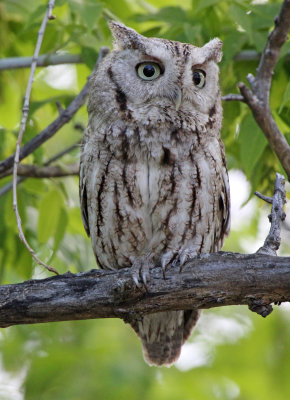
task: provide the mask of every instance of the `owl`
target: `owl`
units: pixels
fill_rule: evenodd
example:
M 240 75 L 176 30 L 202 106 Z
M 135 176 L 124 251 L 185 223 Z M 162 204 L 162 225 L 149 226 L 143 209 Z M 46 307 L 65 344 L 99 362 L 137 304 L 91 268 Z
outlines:
M 84 134 L 81 153 L 80 176 L 80 200 L 83 223 L 91 241 L 98 266 L 103 269 L 112 270 L 131 267 L 133 279 L 137 286 L 148 283 L 151 266 L 159 266 L 165 270 L 173 265 L 182 266 L 188 259 L 201 253 L 214 252 L 221 248 L 224 237 L 229 232 L 229 187 L 224 147 L 220 137 L 222 114 L 218 63 L 222 56 L 222 43 L 217 37 L 202 47 L 158 38 L 147 38 L 121 23 L 109 22 L 114 42 L 114 49 L 101 61 L 91 79 L 88 106 L 88 126 Z M 144 358 L 149 365 L 169 366 L 178 359 L 183 344 L 189 336 L 200 315 L 199 309 L 182 311 L 164 311 L 142 316 L 129 322 L 142 341 Z

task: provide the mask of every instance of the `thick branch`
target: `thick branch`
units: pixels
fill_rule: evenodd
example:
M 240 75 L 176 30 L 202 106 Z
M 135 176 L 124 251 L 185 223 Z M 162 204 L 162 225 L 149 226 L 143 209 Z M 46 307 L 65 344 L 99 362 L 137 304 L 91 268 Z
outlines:
M 85 273 L 74 274 L 70 273 L 41 280 L 33 280 L 18 284 L 0 286 L 0 327 L 7 327 L 11 325 L 40 323 L 56 321 L 119 317 L 129 321 L 132 316 L 160 311 L 199 308 L 203 309 L 229 305 L 250 305 L 258 299 L 265 303 L 290 301 L 290 258 L 269 256 L 261 254 L 245 255 L 230 253 L 216 253 L 201 255 L 185 264 L 182 273 L 177 266 L 169 269 L 164 280 L 161 268 L 157 267 L 151 270 L 151 278 L 146 290 L 136 288 L 133 282 L 130 269 L 125 269 L 114 272 L 110 271 L 93 270 Z

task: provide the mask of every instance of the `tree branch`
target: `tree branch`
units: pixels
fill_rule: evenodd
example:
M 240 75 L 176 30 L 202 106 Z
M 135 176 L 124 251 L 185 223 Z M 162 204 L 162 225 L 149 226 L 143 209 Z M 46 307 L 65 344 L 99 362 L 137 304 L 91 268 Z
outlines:
M 60 166 L 56 165 L 52 166 L 42 167 L 37 165 L 25 164 L 18 164 L 18 176 L 36 178 L 44 178 L 63 177 L 77 175 L 79 174 L 79 163 L 69 164 Z M 14 171 L 11 169 L 6 171 L 2 174 L 0 174 L 0 178 L 11 175 Z
M 273 197 L 271 198 L 262 195 L 258 192 L 255 192 L 256 195 L 268 203 L 271 202 L 272 204 L 271 214 L 268 217 L 271 224 L 270 231 L 262 247 L 258 249 L 257 253 L 262 254 L 275 255 L 280 246 L 281 239 L 280 235 L 281 229 L 281 223 L 286 219 L 286 215 L 283 210 L 284 204 L 286 204 L 285 180 L 284 176 L 283 176 L 276 172 L 276 178 Z
M 39 56 L 36 67 L 42 67 L 58 65 L 65 64 L 76 64 L 83 63 L 82 56 L 79 54 L 46 54 Z M 0 70 L 9 70 L 14 69 L 29 68 L 31 65 L 32 57 L 12 57 L 0 60 Z M 235 55 L 233 59 L 238 62 L 243 61 L 260 61 L 261 54 L 254 50 L 243 50 Z M 290 60 L 290 51 L 285 56 L 287 61 Z
M 80 54 L 47 54 L 39 56 L 37 63 L 37 67 L 43 67 L 64 64 L 76 64 L 83 63 L 82 58 Z M 0 70 L 6 70 L 24 68 L 29 68 L 31 65 L 32 57 L 13 57 L 0 60 Z
M 277 62 L 280 53 L 280 49 L 287 39 L 287 36 L 290 29 L 290 0 L 284 0 L 279 14 L 275 19 L 275 26 L 272 32 L 268 35 L 268 40 L 262 53 L 258 68 L 256 77 L 250 74 L 247 77 L 251 87 L 251 90 L 243 83 L 238 84 L 241 96 L 235 95 L 228 95 L 223 97 L 224 100 L 237 100 L 246 102 L 250 108 L 257 123 L 265 135 L 272 149 L 276 154 L 285 170 L 290 182 L 290 147 L 282 133 L 280 131 L 271 113 L 269 101 L 271 84 L 275 66 Z
M 11 325 L 70 320 L 113 317 L 119 317 L 127 321 L 142 314 L 168 310 L 183 310 L 195 308 L 207 308 L 238 304 L 247 304 L 251 310 L 265 317 L 272 311 L 271 302 L 279 303 L 290 300 L 290 257 L 284 258 L 270 255 L 264 250 L 271 248 L 272 241 L 267 239 L 273 235 L 275 242 L 280 242 L 280 223 L 285 217 L 283 210 L 285 199 L 285 178 L 277 173 L 273 198 L 267 198 L 272 204 L 272 215 L 270 232 L 263 247 L 256 254 L 246 255 L 231 253 L 202 254 L 187 262 L 181 272 L 179 265 L 171 266 L 164 277 L 162 268 L 157 266 L 150 271 L 150 282 L 138 288 L 134 282 L 131 268 L 125 268 L 118 271 L 109 271 L 93 270 L 88 272 L 75 274 L 69 273 L 42 280 L 33 280 L 18 284 L 0 286 L 0 327 L 6 327 Z
M 130 268 L 114 272 L 110 271 L 93 270 L 83 273 L 73 274 L 69 272 L 63 275 L 41 280 L 33 280 L 18 284 L 0 286 L 0 327 L 6 327 L 19 324 L 28 324 L 57 321 L 119 317 L 129 321 L 132 316 L 168 310 L 183 310 L 195 308 L 203 309 L 229 305 L 252 305 L 258 298 L 264 304 L 275 302 L 290 301 L 290 258 L 269 256 L 261 254 L 246 255 L 222 252 L 202 255 L 189 261 L 181 273 L 178 266 L 169 268 L 164 279 L 162 269 L 158 267 L 151 270 L 151 277 L 147 287 L 140 290 L 134 284 Z

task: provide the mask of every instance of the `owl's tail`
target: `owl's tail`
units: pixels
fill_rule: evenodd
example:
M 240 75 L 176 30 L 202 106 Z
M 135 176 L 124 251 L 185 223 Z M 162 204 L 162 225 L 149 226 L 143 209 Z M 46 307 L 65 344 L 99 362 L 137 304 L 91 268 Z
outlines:
M 144 360 L 150 365 L 161 366 L 169 366 L 179 358 L 181 347 L 189 336 L 198 319 L 200 314 L 199 310 L 191 310 L 189 311 L 169 311 L 151 314 L 143 317 L 137 321 L 131 322 L 131 325 L 142 341 Z

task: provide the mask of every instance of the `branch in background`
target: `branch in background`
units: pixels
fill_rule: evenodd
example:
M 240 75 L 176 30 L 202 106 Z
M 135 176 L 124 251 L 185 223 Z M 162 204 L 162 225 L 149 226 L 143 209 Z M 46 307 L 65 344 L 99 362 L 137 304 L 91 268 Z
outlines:
M 76 64 L 83 63 L 82 56 L 79 54 L 48 54 L 39 56 L 37 63 L 37 67 L 43 67 L 56 65 L 67 64 Z M 0 60 L 0 70 L 18 69 L 23 68 L 27 68 L 31 67 L 32 57 L 12 57 Z M 234 61 L 258 61 L 261 55 L 257 51 L 253 50 L 244 50 L 234 55 Z M 287 53 L 286 60 L 290 60 L 290 53 Z
M 61 166 L 53 165 L 55 166 L 40 167 L 42 166 L 27 164 L 18 164 L 18 176 L 36 178 L 46 178 L 61 177 L 77 175 L 79 174 L 79 163 L 72 163 L 74 164 L 69 164 Z M 3 173 L 0 178 L 10 175 L 14 172 L 12 170 L 8 170 Z
M 51 55 L 43 55 L 39 56 L 37 63 L 37 67 L 42 67 L 55 65 L 66 64 L 76 64 L 83 63 L 81 55 L 75 54 L 69 54 Z M 0 70 L 16 69 L 23 68 L 30 68 L 32 61 L 32 57 L 11 57 L 13 58 L 8 58 L 0 60 Z
M 39 264 L 43 266 L 48 270 L 56 274 L 58 274 L 56 270 L 39 259 L 36 255 L 35 251 L 31 247 L 28 242 L 24 234 L 22 227 L 22 223 L 19 212 L 18 208 L 17 191 L 17 175 L 19 160 L 21 142 L 25 131 L 29 110 L 29 103 L 33 80 L 35 72 L 40 49 L 48 20 L 53 19 L 52 10 L 53 9 L 55 0 L 50 0 L 48 3 L 47 10 L 45 14 L 39 31 L 35 49 L 31 66 L 31 70 L 24 99 L 24 103 L 22 111 L 22 116 L 19 133 L 16 145 L 16 149 L 14 157 L 13 172 L 13 208 L 16 216 L 19 235 L 20 239 L 24 244 L 30 253 L 33 259 Z
M 0 327 L 6 327 L 19 324 L 30 324 L 57 321 L 118 317 L 128 321 L 133 317 L 149 313 L 171 310 L 190 310 L 194 308 L 204 309 L 229 305 L 250 305 L 258 298 L 264 303 L 290 301 L 290 258 L 269 256 L 261 254 L 247 255 L 228 253 L 214 253 L 201 255 L 189 261 L 180 273 L 178 266 L 169 268 L 164 279 L 162 269 L 158 267 L 151 270 L 150 281 L 146 288 L 139 289 L 133 284 L 131 268 L 126 268 L 115 272 L 109 271 L 93 270 L 88 272 L 73 274 L 69 272 L 63 275 L 41 280 L 33 280 L 18 284 L 0 286 Z
M 239 83 L 238 86 L 243 99 L 235 95 L 229 95 L 225 96 L 224 100 L 237 100 L 246 102 L 250 108 L 257 123 L 265 135 L 273 151 L 275 152 L 288 176 L 290 182 L 290 147 L 282 133 L 280 131 L 272 116 L 269 103 L 270 91 L 273 72 L 279 56 L 281 47 L 285 43 L 290 27 L 290 0 L 284 0 L 279 15 L 275 19 L 275 26 L 273 30 L 268 36 L 268 40 L 262 54 L 257 71 L 256 78 L 251 73 L 247 77 L 251 87 L 251 90 L 243 83 Z
M 283 210 L 284 204 L 286 204 L 285 180 L 284 176 L 283 176 L 276 172 L 276 180 L 274 190 L 274 194 L 272 198 L 266 197 L 262 195 L 258 192 L 254 192 L 257 196 L 267 202 L 272 204 L 271 214 L 269 216 L 269 220 L 271 224 L 270 231 L 265 241 L 263 246 L 256 252 L 260 254 L 277 255 L 277 250 L 279 249 L 281 240 L 280 236 L 281 230 L 281 223 L 286 219 L 286 215 Z
M 255 195 L 268 203 L 272 204 L 271 213 L 268 218 L 271 224 L 269 233 L 265 241 L 263 246 L 259 248 L 256 254 L 262 254 L 272 256 L 277 256 L 277 250 L 279 249 L 281 240 L 280 236 L 281 230 L 281 223 L 285 220 L 286 216 L 283 208 L 286 203 L 285 178 L 280 174 L 276 172 L 276 178 L 273 197 L 268 197 L 263 195 L 258 192 L 255 192 Z M 264 317 L 270 314 L 274 310 L 271 304 L 266 302 L 260 298 L 257 299 L 253 298 L 249 303 L 249 309 L 254 312 L 255 312 Z
M 85 102 L 86 98 L 88 94 L 89 86 L 89 82 L 87 82 L 81 91 L 70 104 L 61 114 L 57 119 L 52 122 L 52 123 L 36 136 L 22 147 L 20 151 L 19 159 L 20 161 L 32 153 L 46 141 L 56 134 L 61 127 L 71 120 L 74 115 Z M 6 159 L 0 162 L 0 174 L 13 166 L 14 154 Z M 96 65 L 108 53 L 109 49 L 105 47 L 100 49 L 99 56 Z
M 59 159 L 66 154 L 70 152 L 78 146 L 79 146 L 80 142 L 78 142 L 74 144 L 63 150 L 55 155 L 46 162 L 44 164 L 45 168 L 51 164 L 55 161 Z M 9 192 L 12 188 L 12 181 L 4 185 L 0 190 L 0 197 L 4 195 Z M 17 181 L 17 185 L 26 180 L 26 177 L 22 177 L 20 178 L 18 177 Z M 82 128 L 78 125 L 80 124 L 75 124 L 75 129 L 80 129 Z M 0 174 L 1 177 L 5 176 L 6 172 L 6 170 L 4 173 Z

